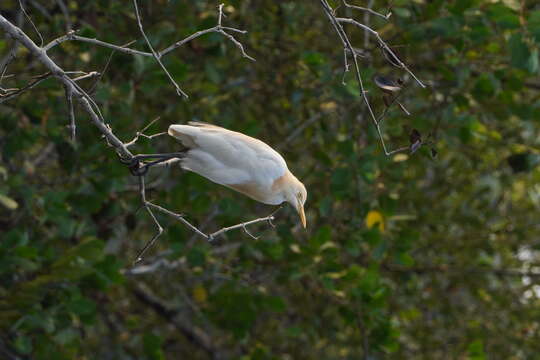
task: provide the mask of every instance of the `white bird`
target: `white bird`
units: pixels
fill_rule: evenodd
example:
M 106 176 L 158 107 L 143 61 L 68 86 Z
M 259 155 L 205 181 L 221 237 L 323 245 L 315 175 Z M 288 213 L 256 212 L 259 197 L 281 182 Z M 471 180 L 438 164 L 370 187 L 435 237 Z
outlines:
M 276 205 L 286 202 L 290 203 L 299 214 L 303 227 L 307 227 L 304 209 L 304 205 L 307 198 L 307 192 L 305 186 L 290 172 L 284 159 L 280 154 L 264 142 L 241 133 L 228 130 L 224 128 L 204 123 L 190 122 L 189 125 L 169 125 L 168 134 L 179 140 L 187 149 L 180 162 L 182 168 L 198 174 L 214 182 L 228 187 L 262 203 Z

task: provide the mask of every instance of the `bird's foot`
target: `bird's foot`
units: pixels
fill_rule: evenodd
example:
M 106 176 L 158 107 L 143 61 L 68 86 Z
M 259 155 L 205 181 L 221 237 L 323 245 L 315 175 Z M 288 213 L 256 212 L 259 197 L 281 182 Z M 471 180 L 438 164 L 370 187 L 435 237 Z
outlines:
M 147 173 L 149 168 L 160 163 L 162 163 L 175 158 L 180 159 L 184 156 L 184 152 L 179 152 L 175 153 L 155 154 L 141 154 L 133 156 L 131 159 L 128 159 L 120 157 L 120 162 L 128 166 L 128 168 L 133 176 L 142 176 Z M 143 159 L 156 159 L 149 162 L 144 162 Z

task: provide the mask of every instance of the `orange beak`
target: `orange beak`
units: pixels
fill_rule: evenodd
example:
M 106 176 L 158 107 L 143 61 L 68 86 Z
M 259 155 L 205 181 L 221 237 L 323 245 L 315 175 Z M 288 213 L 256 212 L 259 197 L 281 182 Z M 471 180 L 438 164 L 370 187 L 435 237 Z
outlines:
M 306 220 L 304 209 L 303 205 L 298 202 L 298 205 L 297 210 L 299 214 L 301 221 L 302 224 L 304 229 L 305 229 L 307 225 Z

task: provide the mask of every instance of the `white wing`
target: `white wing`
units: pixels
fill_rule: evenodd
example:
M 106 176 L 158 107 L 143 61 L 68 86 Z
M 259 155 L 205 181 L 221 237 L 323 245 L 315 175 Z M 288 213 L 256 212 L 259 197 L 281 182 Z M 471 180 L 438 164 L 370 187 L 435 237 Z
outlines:
M 197 173 L 217 183 L 224 185 L 251 184 L 261 187 L 270 188 L 275 180 L 284 175 L 287 170 L 287 166 L 281 155 L 262 141 L 243 134 L 212 125 L 196 123 L 192 125 L 170 125 L 169 134 L 181 140 L 184 145 L 190 149 L 182 163 L 183 168 Z

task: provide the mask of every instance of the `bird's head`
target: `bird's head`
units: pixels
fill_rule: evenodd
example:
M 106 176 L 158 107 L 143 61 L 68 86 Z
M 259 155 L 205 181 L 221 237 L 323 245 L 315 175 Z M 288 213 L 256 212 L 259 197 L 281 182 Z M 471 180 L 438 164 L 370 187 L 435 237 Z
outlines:
M 306 201 L 307 197 L 307 192 L 305 187 L 303 183 L 299 181 L 296 177 L 292 176 L 292 178 L 287 185 L 288 185 L 285 190 L 285 197 L 286 201 L 292 205 L 297 211 L 300 217 L 303 227 L 306 228 L 306 219 L 304 209 L 304 205 Z

